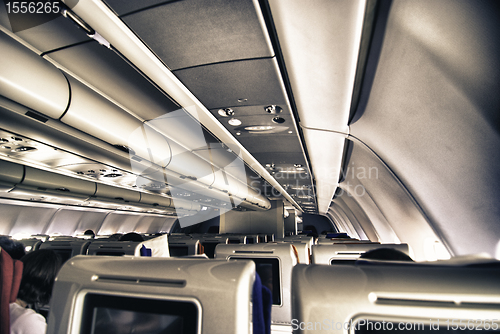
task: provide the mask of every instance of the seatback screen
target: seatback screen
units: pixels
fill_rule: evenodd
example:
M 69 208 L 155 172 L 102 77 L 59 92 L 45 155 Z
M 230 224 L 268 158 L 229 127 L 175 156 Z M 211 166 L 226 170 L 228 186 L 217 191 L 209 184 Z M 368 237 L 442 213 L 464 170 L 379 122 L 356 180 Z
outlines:
M 265 286 L 271 291 L 273 298 L 273 305 L 281 305 L 281 291 L 280 270 L 280 266 L 279 259 L 275 258 L 264 258 L 230 257 L 230 259 L 239 259 L 250 260 L 254 261 L 256 267 L 256 271 L 259 275 L 263 286 Z
M 215 256 L 215 249 L 219 242 L 202 242 L 202 246 L 203 244 L 205 254 L 210 258 L 214 258 Z
M 84 312 L 82 316 L 82 329 L 81 333 L 90 334 L 127 334 L 131 333 L 138 334 L 192 334 L 197 333 L 198 313 L 198 309 L 194 303 L 183 301 L 177 301 L 156 299 L 138 298 L 119 296 L 112 296 L 97 294 L 87 294 L 84 303 Z
M 53 249 L 53 251 L 59 255 L 63 264 L 72 257 L 72 249 Z
M 169 250 L 171 258 L 172 257 L 176 257 L 185 256 L 189 255 L 189 250 L 187 246 L 176 246 L 170 245 Z

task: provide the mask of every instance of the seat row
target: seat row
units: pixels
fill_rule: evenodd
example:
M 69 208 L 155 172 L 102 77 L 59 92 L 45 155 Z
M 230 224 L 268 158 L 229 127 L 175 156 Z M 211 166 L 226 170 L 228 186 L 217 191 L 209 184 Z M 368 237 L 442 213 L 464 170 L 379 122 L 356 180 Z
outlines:
M 111 332 L 186 333 L 251 333 L 256 311 L 251 307 L 257 300 L 254 289 L 257 273 L 263 285 L 272 290 L 272 332 L 328 332 L 335 330 L 344 333 L 365 333 L 379 331 L 384 326 L 406 331 L 445 331 L 458 325 L 480 330 L 499 328 L 500 304 L 500 287 L 498 283 L 500 261 L 465 263 L 446 261 L 431 263 L 418 263 L 391 261 L 360 260 L 353 264 L 317 265 L 298 264 L 290 243 L 275 243 L 262 245 L 238 245 L 224 244 L 216 246 L 216 259 L 198 258 L 156 258 L 77 256 L 61 270 L 56 283 L 49 318 L 49 333 L 107 333 Z

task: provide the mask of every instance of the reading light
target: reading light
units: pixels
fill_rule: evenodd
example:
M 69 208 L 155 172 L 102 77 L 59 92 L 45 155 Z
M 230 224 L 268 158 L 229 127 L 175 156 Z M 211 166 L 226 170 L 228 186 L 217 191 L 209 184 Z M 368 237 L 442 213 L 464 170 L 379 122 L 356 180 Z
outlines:
M 230 108 L 222 108 L 218 110 L 218 114 L 221 116 L 226 117 L 233 116 L 234 114 L 234 110 Z
M 267 131 L 272 130 L 276 127 L 272 126 L 251 126 L 243 128 L 248 131 Z
M 282 112 L 282 108 L 276 105 L 272 105 L 265 107 L 265 111 L 271 114 L 277 114 Z
M 233 118 L 229 120 L 228 123 L 233 126 L 238 126 L 242 124 L 242 123 L 239 119 Z
M 281 124 L 285 122 L 285 119 L 281 117 L 274 117 L 272 120 L 274 123 Z

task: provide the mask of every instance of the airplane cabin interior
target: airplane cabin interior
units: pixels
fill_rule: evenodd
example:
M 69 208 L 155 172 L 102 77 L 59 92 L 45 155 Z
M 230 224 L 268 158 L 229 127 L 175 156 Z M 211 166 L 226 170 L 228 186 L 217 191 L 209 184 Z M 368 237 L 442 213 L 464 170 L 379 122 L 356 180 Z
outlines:
M 24 264 L 4 244 L 21 244 L 25 254 L 50 249 L 62 260 L 49 304 L 31 306 L 47 320 L 46 334 L 301 333 L 386 334 L 393 331 L 433 333 L 500 331 L 500 71 L 500 2 L 496 0 L 63 0 L 15 1 L 0 2 L 0 193 L 1 334 L 9 334 L 9 307 L 15 302 Z

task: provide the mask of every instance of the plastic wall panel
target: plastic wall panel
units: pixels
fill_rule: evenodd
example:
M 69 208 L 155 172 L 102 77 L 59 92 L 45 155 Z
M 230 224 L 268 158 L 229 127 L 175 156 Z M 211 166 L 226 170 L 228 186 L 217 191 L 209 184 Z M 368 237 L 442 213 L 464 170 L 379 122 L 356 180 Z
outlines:
M 340 196 L 335 199 L 335 203 L 339 205 L 350 216 L 354 217 L 358 222 L 363 231 L 366 235 L 368 239 L 374 242 L 380 242 L 379 237 L 373 225 L 368 218 L 366 214 L 363 210 L 359 205 L 353 196 L 349 196 L 346 194 Z M 331 214 L 331 208 L 328 213 Z
M 67 80 L 61 72 L 55 67 L 37 55 L 2 32 L 0 32 L 0 48 L 2 51 L 2 60 L 0 63 L 0 94 L 10 99 L 52 118 L 59 118 L 65 111 L 69 102 L 69 89 Z
M 99 231 L 94 231 L 98 234 L 101 234 L 126 233 L 134 231 L 136 227 L 142 216 L 142 215 L 129 214 L 125 214 L 116 212 L 111 212 L 105 219 Z
M 367 214 L 370 206 L 378 212 L 388 224 L 385 231 L 375 224 L 376 220 L 370 217 L 382 239 L 392 230 L 400 241 L 411 245 L 416 260 L 431 260 L 428 250 L 427 242 L 440 241 L 439 237 L 429 224 L 428 219 L 424 214 L 413 198 L 392 171 L 387 168 L 380 158 L 367 149 L 361 144 L 354 142 L 349 162 L 350 169 L 345 171 L 345 179 L 342 184 L 350 195 L 354 197 Z
M 42 188 L 53 189 L 67 189 L 71 193 L 89 195 L 94 195 L 96 191 L 96 184 L 93 182 L 75 178 L 42 170 L 36 169 L 26 166 L 25 178 L 22 183 L 24 185 Z
M 12 205 L 2 205 L 0 219 L 0 233 L 2 234 L 14 236 L 18 234 L 26 235 L 28 236 L 34 234 L 43 234 L 46 227 L 54 214 L 55 214 L 58 209 L 53 207 L 40 205 L 27 207 L 28 206 Z
M 51 235 L 49 234 L 59 233 L 63 235 L 74 235 L 77 228 L 79 222 L 86 213 L 87 212 L 79 210 L 63 209 L 59 209 L 55 214 L 52 219 L 45 233 Z
M 155 233 L 159 231 L 164 224 L 166 218 L 161 216 L 146 215 L 142 217 L 135 229 L 137 232 L 142 233 Z

